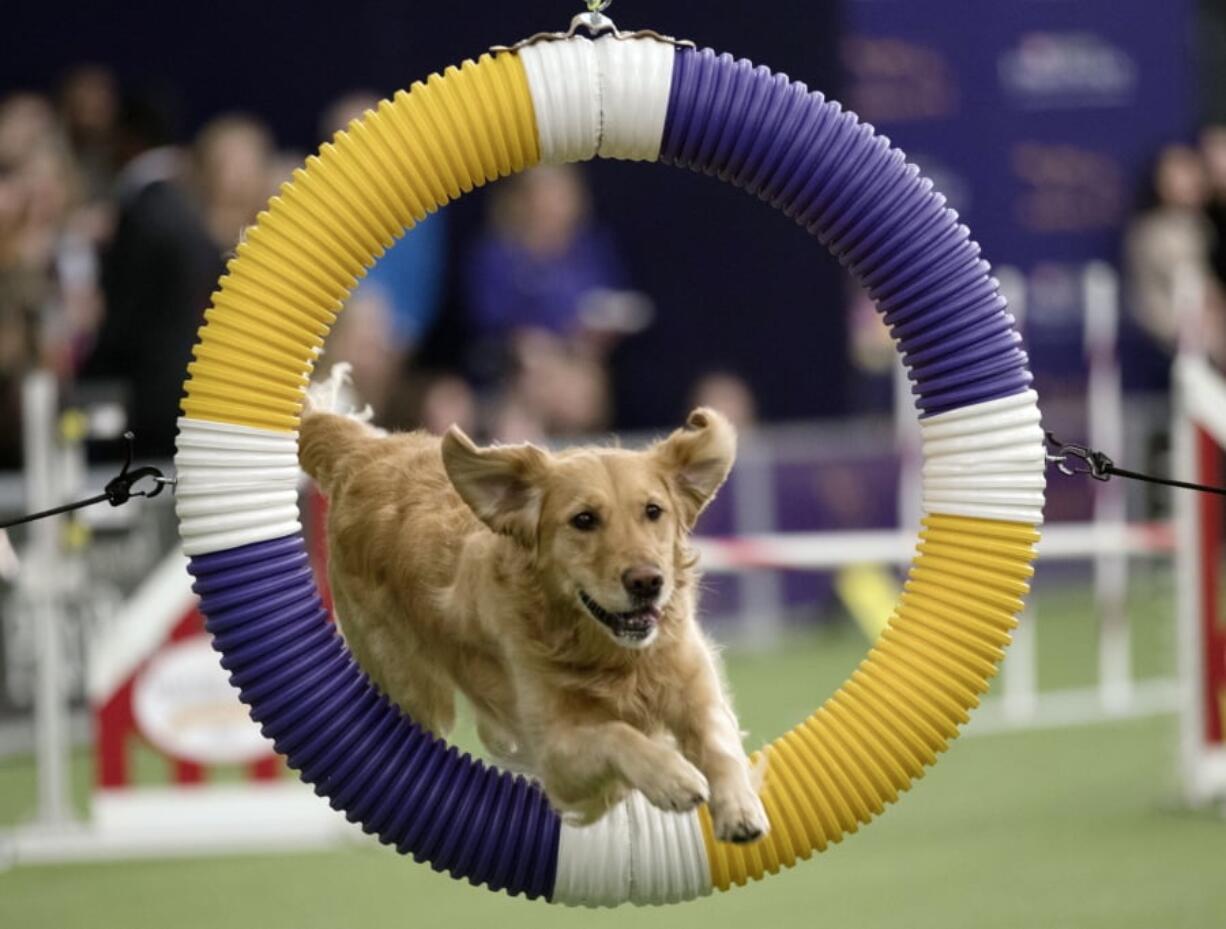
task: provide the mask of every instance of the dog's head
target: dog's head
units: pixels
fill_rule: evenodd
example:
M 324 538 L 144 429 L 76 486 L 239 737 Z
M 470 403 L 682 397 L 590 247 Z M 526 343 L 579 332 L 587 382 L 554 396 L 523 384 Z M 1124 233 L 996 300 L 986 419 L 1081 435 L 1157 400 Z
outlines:
M 735 458 L 736 435 L 732 426 L 722 415 L 706 408 L 693 411 L 684 427 L 646 450 L 580 449 L 552 455 L 531 445 L 479 448 L 456 426 L 442 440 L 443 463 L 454 487 L 475 515 L 494 531 L 506 535 L 533 552 L 542 585 L 553 600 L 573 609 L 580 621 L 596 623 L 618 645 L 632 649 L 645 648 L 655 640 L 688 559 L 687 537 L 697 518 L 726 479 Z

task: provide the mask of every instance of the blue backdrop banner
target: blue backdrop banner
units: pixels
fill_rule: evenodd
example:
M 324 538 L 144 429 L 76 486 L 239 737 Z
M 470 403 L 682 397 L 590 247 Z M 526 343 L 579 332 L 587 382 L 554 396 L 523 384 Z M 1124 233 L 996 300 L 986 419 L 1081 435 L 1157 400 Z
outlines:
M 972 229 L 995 266 L 1015 266 L 1027 279 L 1026 330 L 1037 369 L 1052 373 L 1081 367 L 1081 271 L 1087 261 L 1118 261 L 1123 229 L 1144 185 L 1151 160 L 1162 143 L 1186 139 L 1193 127 L 1193 4 L 1188 0 L 1016 0 L 988 5 L 955 0 L 848 0 L 842 58 L 847 72 L 847 105 L 892 138 L 936 183 Z

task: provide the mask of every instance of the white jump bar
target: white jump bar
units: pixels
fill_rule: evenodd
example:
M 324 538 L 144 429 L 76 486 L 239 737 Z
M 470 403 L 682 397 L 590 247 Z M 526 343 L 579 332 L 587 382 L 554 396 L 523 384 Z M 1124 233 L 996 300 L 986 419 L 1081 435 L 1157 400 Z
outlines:
M 915 537 L 912 533 L 895 530 L 802 533 L 753 534 L 735 537 L 704 537 L 695 539 L 703 570 L 710 573 L 738 573 L 755 569 L 821 570 L 866 563 L 907 564 L 915 553 Z M 1041 561 L 1087 559 L 1101 552 L 1122 553 L 1132 555 L 1169 554 L 1174 548 L 1173 530 L 1169 522 L 1131 523 L 1121 529 L 1089 523 L 1057 523 L 1044 525 L 1038 551 Z

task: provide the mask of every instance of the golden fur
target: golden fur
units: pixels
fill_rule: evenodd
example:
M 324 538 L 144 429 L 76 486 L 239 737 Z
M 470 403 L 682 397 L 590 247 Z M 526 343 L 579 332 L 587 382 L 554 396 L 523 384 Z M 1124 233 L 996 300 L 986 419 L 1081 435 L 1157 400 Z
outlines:
M 553 804 L 575 822 L 595 821 L 632 787 L 661 809 L 684 811 L 708 800 L 719 839 L 752 842 L 768 830 L 716 660 L 694 618 L 697 577 L 687 538 L 698 515 L 724 481 L 735 457 L 735 432 L 722 415 L 700 408 L 674 434 L 644 451 L 589 447 L 551 454 L 529 445 L 478 448 L 456 427 L 441 440 L 420 432 L 385 436 L 351 417 L 308 411 L 301 426 L 300 461 L 329 498 L 330 580 L 343 633 L 359 662 L 386 694 L 421 724 L 442 736 L 454 725 L 456 690 L 470 701 L 484 746 L 503 763 L 538 777 Z

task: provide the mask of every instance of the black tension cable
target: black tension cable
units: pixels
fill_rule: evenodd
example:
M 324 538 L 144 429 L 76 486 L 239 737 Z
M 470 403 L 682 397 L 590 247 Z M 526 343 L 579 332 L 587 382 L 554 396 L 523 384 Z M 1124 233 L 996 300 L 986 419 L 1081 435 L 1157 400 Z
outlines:
M 66 504 L 43 511 L 25 515 L 11 521 L 0 523 L 0 531 L 9 528 L 105 502 L 116 508 L 134 497 L 154 498 L 167 486 L 175 483 L 175 479 L 165 477 L 161 470 L 153 466 L 148 466 L 132 469 L 134 434 L 130 431 L 123 434 L 126 450 L 125 461 L 119 474 L 105 485 L 103 493 L 87 499 Z M 150 477 L 154 482 L 152 490 L 138 491 L 133 489 L 138 482 Z
M 153 498 L 159 495 L 166 486 L 176 484 L 175 479 L 167 477 L 154 465 L 132 469 L 134 434 L 129 431 L 124 434 L 126 450 L 125 461 L 119 474 L 106 484 L 103 492 L 95 496 L 24 516 L 0 524 L 2 530 L 105 502 L 116 508 L 135 497 Z M 1051 432 L 1045 432 L 1046 443 L 1053 450 L 1046 453 L 1046 460 L 1055 464 L 1060 472 L 1068 476 L 1087 475 L 1096 480 L 1106 482 L 1113 476 L 1164 486 L 1226 496 L 1226 487 L 1208 485 L 1153 476 L 1118 467 L 1108 455 L 1084 445 L 1060 442 Z M 134 491 L 135 484 L 149 477 L 155 482 L 151 490 Z
M 1047 461 L 1055 463 L 1060 472 L 1069 476 L 1085 474 L 1096 480 L 1107 482 L 1111 477 L 1119 477 L 1153 484 L 1226 496 L 1226 487 L 1200 484 L 1153 476 L 1117 467 L 1108 455 L 1083 445 L 1062 443 L 1047 431 L 1045 442 L 1055 450 L 1046 454 Z

